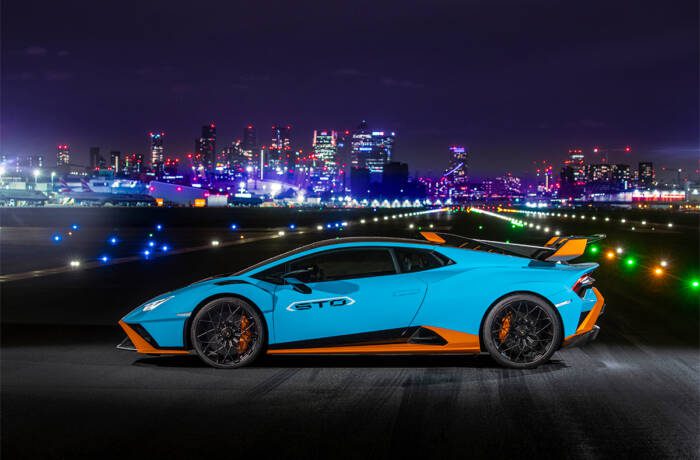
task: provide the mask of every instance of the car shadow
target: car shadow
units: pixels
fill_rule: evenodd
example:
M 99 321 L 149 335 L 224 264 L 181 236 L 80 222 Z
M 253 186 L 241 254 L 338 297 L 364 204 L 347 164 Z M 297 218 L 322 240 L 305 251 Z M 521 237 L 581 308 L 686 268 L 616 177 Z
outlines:
M 498 364 L 487 355 L 483 354 L 474 356 L 466 355 L 339 355 L 327 356 L 319 355 L 265 356 L 243 369 L 280 368 L 445 368 L 488 369 L 514 371 Z M 146 366 L 180 368 L 210 368 L 195 355 L 182 356 L 146 357 L 137 359 L 133 364 L 137 366 Z M 550 372 L 568 368 L 564 361 L 553 359 L 535 369 L 526 369 L 525 372 Z

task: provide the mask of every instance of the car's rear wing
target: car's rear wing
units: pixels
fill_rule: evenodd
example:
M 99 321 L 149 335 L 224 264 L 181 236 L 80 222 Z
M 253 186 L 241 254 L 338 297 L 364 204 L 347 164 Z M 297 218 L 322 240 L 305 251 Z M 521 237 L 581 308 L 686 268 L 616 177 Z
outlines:
M 490 251 L 496 249 L 510 254 L 537 260 L 553 262 L 566 262 L 581 256 L 585 251 L 587 244 L 595 242 L 606 237 L 602 234 L 587 236 L 571 236 L 553 237 L 543 246 L 530 245 L 471 238 L 453 234 L 440 232 L 420 232 L 425 239 L 432 242 L 463 248 L 478 249 Z

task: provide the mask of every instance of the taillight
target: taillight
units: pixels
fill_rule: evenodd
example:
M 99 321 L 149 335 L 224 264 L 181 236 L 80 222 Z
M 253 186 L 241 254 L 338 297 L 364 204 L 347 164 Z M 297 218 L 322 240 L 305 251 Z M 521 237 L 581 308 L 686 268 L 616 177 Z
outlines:
M 594 283 L 595 279 L 589 275 L 584 275 L 578 279 L 572 288 L 575 293 L 580 297 L 584 297 L 586 290 L 590 288 Z

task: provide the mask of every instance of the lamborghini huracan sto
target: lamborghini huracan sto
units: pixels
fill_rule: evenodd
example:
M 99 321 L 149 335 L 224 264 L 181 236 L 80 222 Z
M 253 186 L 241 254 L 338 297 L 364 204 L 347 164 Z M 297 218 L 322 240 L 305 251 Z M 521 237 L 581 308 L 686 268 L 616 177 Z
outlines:
M 488 354 L 499 364 L 515 368 L 531 368 L 546 362 L 558 349 L 584 344 L 596 338 L 599 329 L 596 323 L 604 308 L 604 301 L 590 274 L 598 264 L 569 262 L 583 253 L 588 243 L 601 237 L 554 237 L 542 247 L 466 238 L 452 234 L 423 232 L 423 240 L 371 237 L 342 238 L 313 243 L 264 261 L 233 274 L 215 276 L 158 296 L 130 312 L 119 323 L 128 337 L 117 347 L 150 355 L 195 354 L 212 367 L 237 368 L 249 364 L 263 354 Z

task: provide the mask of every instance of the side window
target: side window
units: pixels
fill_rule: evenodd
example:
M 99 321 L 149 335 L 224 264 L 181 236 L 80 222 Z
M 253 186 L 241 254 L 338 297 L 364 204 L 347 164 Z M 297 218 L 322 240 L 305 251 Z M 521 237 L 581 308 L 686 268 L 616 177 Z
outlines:
M 443 256 L 428 250 L 405 248 L 396 248 L 394 249 L 401 272 L 406 273 L 428 270 L 441 267 L 453 262 Z
M 307 283 L 387 275 L 396 273 L 394 262 L 390 252 L 385 248 L 363 248 L 359 249 L 333 250 L 298 259 L 290 263 L 290 270 L 295 270 L 311 268 L 310 271 L 297 277 L 301 281 Z
M 286 272 L 285 267 L 286 264 L 282 263 L 265 270 L 254 275 L 252 277 L 260 280 L 275 284 L 284 284 L 284 283 L 281 277 Z

